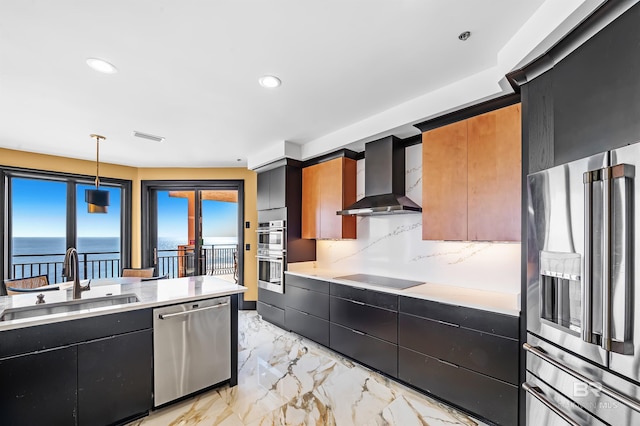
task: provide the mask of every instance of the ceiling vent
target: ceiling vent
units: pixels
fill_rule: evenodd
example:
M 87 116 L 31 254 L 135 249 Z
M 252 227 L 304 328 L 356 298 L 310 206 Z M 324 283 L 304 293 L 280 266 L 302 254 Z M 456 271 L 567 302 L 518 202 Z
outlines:
M 152 135 L 150 134 L 137 131 L 133 131 L 133 136 L 153 141 L 157 142 L 161 142 L 165 139 L 164 137 Z

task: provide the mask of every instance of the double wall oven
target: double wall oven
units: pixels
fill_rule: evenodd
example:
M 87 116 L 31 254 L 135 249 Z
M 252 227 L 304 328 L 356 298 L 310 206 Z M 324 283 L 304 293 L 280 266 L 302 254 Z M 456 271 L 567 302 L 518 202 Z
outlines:
M 279 293 L 284 293 L 284 274 L 286 262 L 286 241 L 287 239 L 286 220 L 273 220 L 269 221 L 259 222 L 257 231 L 258 239 L 258 252 L 257 256 L 258 274 L 258 286 Z

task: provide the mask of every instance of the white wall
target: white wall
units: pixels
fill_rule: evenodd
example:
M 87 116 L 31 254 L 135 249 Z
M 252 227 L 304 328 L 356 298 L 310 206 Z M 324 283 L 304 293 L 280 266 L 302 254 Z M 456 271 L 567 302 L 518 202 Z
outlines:
M 334 241 L 317 240 L 317 268 L 340 270 L 349 273 L 355 272 L 375 274 L 471 288 L 517 294 L 520 290 L 520 243 L 452 242 L 422 240 L 422 216 L 418 214 L 407 214 L 358 218 L 357 240 Z M 406 149 L 406 195 L 418 204 L 422 206 L 422 156 L 421 145 L 415 145 Z M 358 165 L 357 180 L 358 200 L 364 196 L 364 160 L 359 160 Z

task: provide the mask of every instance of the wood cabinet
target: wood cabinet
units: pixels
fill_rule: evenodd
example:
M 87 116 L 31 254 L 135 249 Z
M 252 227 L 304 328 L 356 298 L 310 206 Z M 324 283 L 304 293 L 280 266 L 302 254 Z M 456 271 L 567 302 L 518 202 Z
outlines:
M 311 239 L 341 239 L 356 238 L 356 216 L 337 216 L 336 212 L 343 209 L 356 201 L 356 161 L 345 157 L 340 157 L 304 168 L 302 172 L 302 238 Z
M 521 171 L 521 117 L 520 104 L 515 104 L 423 133 L 423 240 L 448 240 L 517 241 L 521 239 L 520 229 Z

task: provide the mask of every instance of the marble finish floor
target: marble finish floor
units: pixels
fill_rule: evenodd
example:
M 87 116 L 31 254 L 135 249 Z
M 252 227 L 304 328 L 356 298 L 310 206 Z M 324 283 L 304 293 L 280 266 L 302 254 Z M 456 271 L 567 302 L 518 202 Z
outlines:
M 129 424 L 129 426 L 234 425 L 373 425 L 484 426 L 485 424 L 350 361 L 311 341 L 262 321 L 255 311 L 240 311 L 239 316 L 239 370 L 238 385 L 232 388 L 224 386 L 153 412 L 149 416 Z

